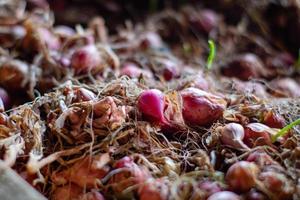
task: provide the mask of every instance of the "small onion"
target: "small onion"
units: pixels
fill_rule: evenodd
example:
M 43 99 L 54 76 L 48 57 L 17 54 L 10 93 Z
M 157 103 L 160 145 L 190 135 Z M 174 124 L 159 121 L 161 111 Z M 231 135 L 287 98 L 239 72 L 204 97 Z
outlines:
M 253 163 L 245 161 L 240 161 L 230 166 L 230 167 L 227 172 L 225 178 L 228 184 L 231 189 L 237 192 L 245 192 L 249 190 L 254 187 L 255 187 L 256 183 L 256 177 L 258 173 L 259 170 L 257 166 Z
M 283 78 L 276 80 L 272 82 L 271 86 L 279 92 L 276 92 L 275 90 L 275 96 L 279 96 L 294 97 L 300 97 L 300 86 L 294 79 L 290 78 Z
M 248 53 L 249 54 L 243 54 L 238 56 L 234 58 L 226 65 L 221 68 L 221 71 L 223 75 L 230 77 L 235 77 L 245 81 L 250 79 L 251 78 L 258 78 L 266 73 L 264 68 L 262 62 L 256 55 Z
M 147 32 L 143 34 L 141 38 L 140 44 L 141 48 L 146 49 L 155 49 L 163 47 L 163 42 L 161 38 L 157 33 L 153 32 Z
M 263 119 L 263 123 L 268 126 L 272 128 L 283 128 L 285 125 L 285 120 L 281 115 L 274 112 L 270 110 L 271 111 L 269 111 L 265 113 L 264 114 Z
M 271 133 L 274 131 L 271 128 L 263 124 L 259 123 L 249 123 L 245 128 L 245 133 L 244 142 L 250 147 L 265 145 L 272 145 L 271 137 Z
M 84 73 L 88 72 L 89 70 L 94 68 L 100 65 L 101 63 L 100 55 L 95 45 L 89 45 L 80 48 L 74 51 L 71 58 L 71 66 L 75 71 L 77 74 Z
M 240 124 L 234 123 L 231 123 L 227 124 L 223 127 L 220 128 L 220 134 L 222 143 L 231 147 L 235 148 L 250 149 L 243 143 L 244 133 L 244 128 Z
M 191 25 L 197 29 L 199 31 L 207 33 L 207 34 L 217 27 L 219 22 L 219 18 L 217 14 L 212 10 L 206 9 L 202 10 L 201 10 L 198 16 L 195 16 L 190 19 Z
M 241 198 L 236 194 L 232 192 L 228 191 L 223 191 L 215 193 L 214 194 L 210 196 L 207 200 L 241 200 Z
M 42 41 L 43 42 L 44 42 L 47 47 L 52 50 L 57 50 L 59 49 L 61 44 L 60 43 L 59 38 L 57 37 L 51 32 L 47 29 L 45 28 L 38 28 L 37 31 L 39 36 Z
M 250 162 L 254 162 L 257 165 L 262 168 L 267 165 L 279 164 L 275 162 L 268 154 L 263 151 L 256 151 L 249 154 L 249 155 L 246 160 L 246 161 Z
M 110 180 L 110 183 L 112 183 L 113 191 L 117 193 L 121 193 L 123 191 L 127 188 L 131 186 L 145 183 L 145 181 L 152 177 L 149 171 L 145 168 L 139 166 L 135 163 L 133 162 L 132 158 L 125 156 L 127 157 L 124 157 L 118 161 L 114 164 L 115 169 L 124 169 L 124 171 L 119 172 L 114 175 Z
M 293 194 L 295 190 L 294 184 L 287 178 L 284 174 L 273 171 L 265 171 L 267 172 L 262 172 L 259 176 L 259 180 L 261 180 L 266 188 L 271 192 L 279 199 L 291 199 Z
M 203 192 L 205 192 L 205 197 L 208 198 L 206 197 L 210 196 L 215 193 L 222 191 L 222 189 L 220 185 L 216 182 L 205 180 L 207 181 L 204 181 L 200 182 L 198 186 L 197 185 L 197 189 L 199 189 Z
M 164 94 L 159 90 L 155 89 L 150 89 L 142 92 L 138 98 L 137 106 L 143 117 L 147 120 L 151 122 L 157 123 L 162 125 L 167 124 L 167 122 L 164 115 L 164 110 L 166 106 Z
M 150 73 L 150 71 L 139 68 L 135 63 L 127 62 L 128 63 L 124 63 L 121 70 L 120 74 L 122 75 L 126 75 L 131 78 L 137 78 L 141 75 L 145 76 L 143 77 L 152 78 L 153 76 L 151 71 Z
M 181 91 L 181 95 L 183 100 L 183 115 L 184 119 L 188 124 L 193 125 L 207 125 L 212 123 L 221 117 L 226 107 L 226 101 L 222 98 L 218 96 L 214 95 L 211 94 L 199 89 L 195 88 L 188 88 Z

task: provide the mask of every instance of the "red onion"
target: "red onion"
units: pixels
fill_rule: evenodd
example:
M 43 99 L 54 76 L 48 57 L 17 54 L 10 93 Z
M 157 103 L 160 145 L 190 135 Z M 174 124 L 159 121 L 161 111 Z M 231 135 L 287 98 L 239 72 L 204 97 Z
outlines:
M 234 80 L 234 84 L 233 86 L 239 93 L 244 94 L 254 94 L 256 96 L 260 98 L 264 98 L 268 97 L 268 95 L 265 86 L 260 83 L 248 81 L 244 81 Z
M 124 169 L 124 171 L 119 172 L 114 175 L 110 180 L 110 183 L 112 183 L 114 192 L 120 193 L 126 189 L 127 188 L 131 186 L 139 184 L 143 184 L 147 179 L 151 178 L 150 172 L 145 168 L 139 166 L 135 163 L 133 161 L 131 158 L 126 156 L 115 163 L 115 169 Z
M 59 49 L 61 44 L 60 43 L 59 39 L 51 32 L 48 29 L 44 28 L 38 28 L 38 31 L 37 29 L 40 38 L 46 45 L 49 49 L 53 50 L 57 50 Z
M 276 93 L 276 91 L 275 91 L 275 95 L 279 96 L 296 97 L 300 97 L 300 86 L 294 79 L 290 78 L 283 78 L 276 80 L 271 83 L 273 84 L 271 84 L 273 88 L 279 91 L 279 94 Z
M 226 101 L 222 98 L 218 96 L 214 95 L 211 94 L 199 89 L 195 88 L 188 88 L 181 91 L 181 95 L 183 100 L 183 116 L 186 123 L 193 125 L 207 125 L 212 123 L 221 117 L 226 107 Z
M 266 188 L 267 189 L 271 192 L 279 199 L 291 199 L 293 194 L 295 190 L 294 184 L 287 178 L 284 174 L 273 171 L 265 171 L 267 172 L 262 172 L 259 177 L 259 178 L 263 183 Z
M 10 98 L 8 94 L 5 89 L 4 89 L 0 87 L 0 98 L 5 109 L 7 109 L 10 105 Z
M 164 59 L 160 61 L 163 66 L 163 73 L 162 71 L 163 76 L 166 81 L 169 81 L 175 78 L 178 78 L 180 75 L 178 67 L 176 63 L 172 61 L 167 59 Z
M 81 73 L 85 73 L 91 69 L 100 65 L 101 63 L 101 61 L 99 53 L 95 45 L 89 45 L 80 48 L 76 50 L 75 51 L 72 55 L 71 60 L 71 66 L 75 71 L 77 74 Z
M 244 128 L 240 124 L 234 123 L 230 123 L 228 124 L 227 124 L 223 127 L 220 128 L 220 137 L 223 144 L 236 148 L 249 149 L 243 142 L 244 134 Z
M 263 124 L 259 123 L 249 123 L 245 128 L 245 134 L 244 141 L 249 147 L 265 145 L 272 145 L 271 136 L 272 129 L 269 127 Z
M 285 125 L 285 120 L 281 115 L 274 112 L 270 110 L 270 111 L 264 113 L 263 119 L 263 123 L 272 128 L 283 128 Z
M 153 32 L 148 32 L 143 34 L 140 42 L 140 46 L 144 49 L 148 49 L 151 48 L 155 49 L 160 48 L 163 46 L 163 43 L 161 38 L 157 33 Z
M 196 187 L 195 189 L 194 187 L 195 192 L 193 194 L 191 199 L 205 199 L 215 193 L 222 191 L 222 189 L 218 183 L 212 181 L 207 180 L 200 182 Z
M 258 167 L 253 163 L 245 161 L 240 161 L 230 166 L 230 167 L 227 172 L 225 177 L 226 181 L 231 189 L 237 192 L 245 192 L 249 190 L 254 187 L 255 187 L 256 183 L 256 177 L 258 173 Z
M 10 60 L 2 65 L 0 69 L 0 83 L 3 87 L 8 89 L 9 90 L 23 90 L 27 82 L 26 78 L 29 74 L 29 68 L 27 64 L 18 60 Z
M 249 54 L 244 54 L 236 57 L 231 60 L 227 65 L 222 67 L 221 70 L 222 74 L 229 77 L 234 77 L 238 78 L 242 80 L 248 80 L 251 78 L 258 78 L 262 75 L 265 75 L 266 71 L 263 66 L 262 62 L 256 55 L 248 53 Z
M 246 160 L 249 162 L 253 162 L 257 165 L 262 168 L 267 165 L 279 164 L 275 162 L 268 154 L 263 151 L 256 151 L 250 154 L 249 155 Z
M 164 180 L 157 179 L 153 179 L 155 180 L 148 181 L 140 187 L 138 191 L 139 197 L 140 200 L 167 200 L 168 198 L 169 189 L 167 185 L 162 181 Z
M 207 200 L 241 200 L 241 198 L 236 194 L 232 192 L 228 191 L 223 191 L 215 193 L 214 194 L 210 196 Z
M 137 106 L 143 117 L 144 118 L 149 121 L 163 125 L 168 124 L 166 119 L 164 115 L 164 111 L 165 107 L 166 107 L 164 94 L 159 90 L 155 89 L 150 89 L 142 92 L 138 98 Z
M 202 10 L 201 10 L 198 16 L 195 16 L 190 19 L 191 25 L 201 32 L 204 32 L 208 34 L 210 32 L 214 29 L 217 28 L 219 22 L 219 18 L 217 14 L 212 10 L 206 9 Z
M 131 78 L 137 78 L 141 75 L 145 76 L 143 77 L 151 78 L 153 77 L 152 72 L 148 71 L 150 70 L 145 70 L 138 67 L 135 63 L 127 62 L 128 63 L 124 63 L 120 74 L 122 75 L 126 75 Z

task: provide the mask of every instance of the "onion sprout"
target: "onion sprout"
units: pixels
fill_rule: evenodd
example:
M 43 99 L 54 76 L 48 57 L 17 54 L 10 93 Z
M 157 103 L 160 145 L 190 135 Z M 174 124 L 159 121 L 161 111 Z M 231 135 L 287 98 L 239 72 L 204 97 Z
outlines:
M 209 55 L 207 59 L 207 69 L 210 70 L 212 66 L 213 62 L 215 58 L 216 53 L 216 49 L 215 44 L 213 40 L 208 40 L 209 50 Z

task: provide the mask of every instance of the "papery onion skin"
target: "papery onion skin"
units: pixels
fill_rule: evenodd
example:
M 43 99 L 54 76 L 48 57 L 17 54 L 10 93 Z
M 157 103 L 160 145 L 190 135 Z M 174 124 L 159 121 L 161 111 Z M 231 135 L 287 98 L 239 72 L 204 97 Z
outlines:
M 232 192 L 228 191 L 223 191 L 215 193 L 214 194 L 210 196 L 207 200 L 241 200 L 241 198 L 236 194 Z
M 233 191 L 240 192 L 246 192 L 248 191 L 256 185 L 256 177 L 259 170 L 257 166 L 253 163 L 245 161 L 239 161 L 229 167 L 228 171 L 227 171 L 225 179 L 229 186 Z
M 188 124 L 193 125 L 203 126 L 208 125 L 212 123 L 221 117 L 226 107 L 226 101 L 222 98 L 218 96 L 214 95 L 211 94 L 199 89 L 195 88 L 188 88 L 181 91 L 181 94 L 183 102 L 183 109 L 182 111 L 184 119 Z

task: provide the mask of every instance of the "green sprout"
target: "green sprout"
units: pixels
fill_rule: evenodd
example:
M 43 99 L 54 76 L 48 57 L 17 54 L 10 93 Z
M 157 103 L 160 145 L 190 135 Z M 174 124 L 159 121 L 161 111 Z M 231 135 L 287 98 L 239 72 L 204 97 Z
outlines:
M 208 40 L 209 50 L 209 57 L 208 55 L 206 66 L 207 64 L 207 69 L 210 70 L 212 66 L 213 62 L 215 58 L 216 53 L 216 49 L 215 44 L 213 40 Z
M 288 133 L 289 130 L 298 125 L 300 125 L 300 118 L 296 120 L 284 127 L 280 130 L 273 136 L 272 137 L 272 142 L 275 142 L 278 138 L 283 136 Z

